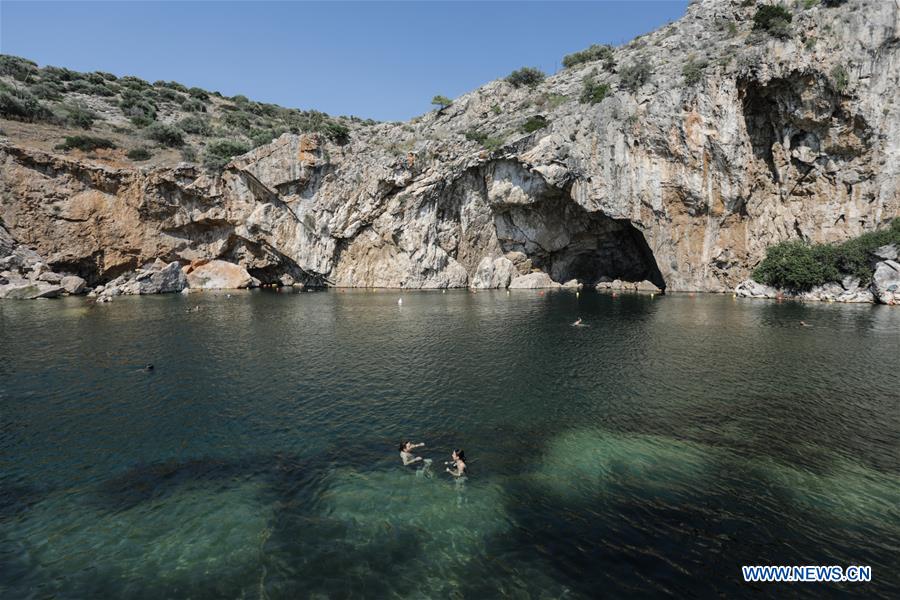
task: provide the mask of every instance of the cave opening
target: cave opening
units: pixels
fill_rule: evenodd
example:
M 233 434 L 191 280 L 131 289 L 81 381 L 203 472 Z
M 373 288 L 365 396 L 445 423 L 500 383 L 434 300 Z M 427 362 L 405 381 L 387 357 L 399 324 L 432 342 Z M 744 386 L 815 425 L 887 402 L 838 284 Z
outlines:
M 495 224 L 501 247 L 504 252 L 519 252 L 525 255 L 533 267 L 548 273 L 553 280 L 561 283 L 575 279 L 587 286 L 603 281 L 621 280 L 631 282 L 649 281 L 663 291 L 666 285 L 654 256 L 642 233 L 629 220 L 612 218 L 597 212 L 589 212 L 561 193 L 548 196 L 533 204 L 509 206 L 495 214 Z

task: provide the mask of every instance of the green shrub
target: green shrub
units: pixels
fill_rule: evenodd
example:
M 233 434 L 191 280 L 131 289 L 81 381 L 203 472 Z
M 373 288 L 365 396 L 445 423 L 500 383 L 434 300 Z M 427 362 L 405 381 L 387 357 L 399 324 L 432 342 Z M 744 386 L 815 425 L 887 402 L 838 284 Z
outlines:
M 228 112 L 224 117 L 224 122 L 229 126 L 241 132 L 249 132 L 252 124 L 252 115 L 242 111 Z
M 726 31 L 728 32 L 729 36 L 734 36 L 737 34 L 738 30 L 737 26 L 735 22 L 732 21 L 728 23 L 726 27 Z
M 197 99 L 192 98 L 185 101 L 182 106 L 182 110 L 189 112 L 206 112 L 206 105 L 201 101 Z
M 178 122 L 178 127 L 187 133 L 203 136 L 208 136 L 212 134 L 213 130 L 212 126 L 208 119 L 205 118 L 198 115 L 191 115 Z
M 84 129 L 90 129 L 98 116 L 95 112 L 91 110 L 82 104 L 64 104 L 60 106 L 63 113 L 64 120 L 67 125 Z
M 522 124 L 521 129 L 523 132 L 530 133 L 537 131 L 549 125 L 549 121 L 543 116 L 537 115 L 529 118 Z
M 254 130 L 249 136 L 252 142 L 254 148 L 267 144 L 281 135 L 285 133 L 285 129 L 262 129 Z
M 597 74 L 597 70 L 593 69 L 589 74 L 584 77 L 583 82 L 583 89 L 580 98 L 581 102 L 593 105 L 602 101 L 608 94 L 610 90 L 610 86 L 604 83 L 600 83 L 596 81 Z
M 767 249 L 766 256 L 753 272 L 753 277 L 756 281 L 787 290 L 804 291 L 818 285 L 838 281 L 848 275 L 860 278 L 861 285 L 867 285 L 871 279 L 874 267 L 873 251 L 879 247 L 888 244 L 900 244 L 900 218 L 895 218 L 889 227 L 882 230 L 865 234 L 841 244 L 810 244 L 800 241 L 783 242 Z
M 108 139 L 104 138 L 80 135 L 66 137 L 64 142 L 56 146 L 55 149 L 67 151 L 74 149 L 78 149 L 87 152 L 99 149 L 111 149 L 116 148 L 115 143 Z
M 809 9 L 819 4 L 821 0 L 804 0 L 803 5 L 805 9 Z
M 847 0 L 822 0 L 822 5 L 828 8 L 841 6 L 847 2 Z
M 232 97 L 231 99 L 235 104 L 242 105 L 248 104 L 250 102 L 248 98 L 244 95 L 239 94 Z
M 75 72 L 65 68 L 50 66 L 46 66 L 39 70 L 40 72 L 42 80 L 59 82 L 68 81 L 79 78 L 79 74 Z
M 137 114 L 130 117 L 130 120 L 132 124 L 139 128 L 143 128 L 147 127 L 155 122 L 153 119 L 142 114 Z
M 506 77 L 506 81 L 517 88 L 523 85 L 534 87 L 544 80 L 546 76 L 541 70 L 533 67 L 524 67 L 511 73 Z
M 349 140 L 349 135 L 350 131 L 348 127 L 337 122 L 329 120 L 321 125 L 319 131 L 336 143 L 341 144 L 346 144 Z
M 759 7 L 753 17 L 754 24 L 753 29 L 759 31 L 764 31 L 775 37 L 784 39 L 791 36 L 790 28 L 790 24 L 793 18 L 791 12 L 784 7 L 779 5 L 764 5 Z
M 146 128 L 144 134 L 150 139 L 169 147 L 181 147 L 184 143 L 184 138 L 181 130 L 173 126 L 160 123 L 154 123 Z
M 503 138 L 493 137 L 474 129 L 471 129 L 464 133 L 466 139 L 480 144 L 483 148 L 491 152 L 498 150 L 504 143 Z
M 64 89 L 61 84 L 51 81 L 43 81 L 30 87 L 29 92 L 37 98 L 48 100 L 61 100 Z
M 0 55 L 0 75 L 7 76 L 19 81 L 25 81 L 36 75 L 38 71 L 37 64 L 30 60 L 15 56 L 9 55 Z
M 203 102 L 208 101 L 210 96 L 208 92 L 200 88 L 196 87 L 192 87 L 187 90 L 187 92 L 191 97 Z
M 708 65 L 707 60 L 695 60 L 692 56 L 682 68 L 682 73 L 686 85 L 690 86 L 698 83 L 701 79 L 704 71 Z
M 498 115 L 502 114 L 502 109 L 500 105 L 498 104 L 494 104 L 491 108 L 493 114 Z
M 148 160 L 153 156 L 149 149 L 141 147 L 143 148 L 136 148 L 128 151 L 127 156 L 130 160 L 137 161 L 144 161 Z
M 204 160 L 205 167 L 215 170 L 220 170 L 234 157 L 245 153 L 249 151 L 249 147 L 242 142 L 234 140 L 217 140 L 207 145 Z
M 564 56 L 562 63 L 565 68 L 570 68 L 582 63 L 600 60 L 604 60 L 604 68 L 608 69 L 614 68 L 613 50 L 611 46 L 595 44 L 584 50 Z
M 831 74 L 836 91 L 842 92 L 847 88 L 849 81 L 849 77 L 845 67 L 838 65 L 832 69 Z
M 435 106 L 440 110 L 443 110 L 452 105 L 452 100 L 444 96 L 440 95 L 436 95 L 431 99 L 431 104 Z
M 156 90 L 155 95 L 157 99 L 164 101 L 173 102 L 178 102 L 180 98 L 183 102 L 183 97 L 175 90 L 168 87 L 161 87 Z
M 119 83 L 123 86 L 138 91 L 143 91 L 152 88 L 151 84 L 145 80 L 134 76 L 124 76 L 119 79 Z
M 168 82 L 160 80 L 153 83 L 154 87 L 168 89 L 179 92 L 188 93 L 188 87 L 180 83 L 173 81 Z
M 639 61 L 622 67 L 619 73 L 621 82 L 624 87 L 634 92 L 651 80 L 652 75 L 652 71 L 648 63 L 644 60 Z
M 155 102 L 150 96 L 131 88 L 127 88 L 122 90 L 120 97 L 119 105 L 123 112 L 126 116 L 133 117 L 144 117 L 152 121 L 156 119 L 156 115 L 157 107 Z
M 197 155 L 195 149 L 189 145 L 185 145 L 181 150 L 181 156 L 183 161 L 192 163 L 197 161 Z
M 38 121 L 45 121 L 53 118 L 52 112 L 26 91 L 10 88 L 0 89 L 0 115 L 4 118 L 31 122 Z

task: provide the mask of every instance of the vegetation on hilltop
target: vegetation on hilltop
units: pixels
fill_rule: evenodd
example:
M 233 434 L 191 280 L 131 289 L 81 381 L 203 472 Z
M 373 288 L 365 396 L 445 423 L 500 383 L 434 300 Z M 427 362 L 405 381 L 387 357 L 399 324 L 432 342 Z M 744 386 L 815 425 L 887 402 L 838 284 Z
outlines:
M 204 155 L 206 165 L 222 165 L 223 152 L 245 151 L 269 142 L 284 133 L 318 132 L 337 143 L 345 143 L 349 140 L 351 123 L 374 124 L 371 120 L 330 116 L 318 111 L 306 111 L 253 101 L 242 95 L 230 97 L 172 81 L 149 82 L 134 76 L 119 77 L 105 72 L 83 73 L 52 66 L 39 67 L 35 62 L 15 56 L 0 55 L 0 118 L 84 130 L 101 130 L 134 139 L 134 154 L 126 154 L 132 160 L 141 160 L 150 149 L 144 147 L 149 140 L 164 148 L 182 148 L 182 156 Z M 62 150 L 71 149 L 65 142 L 56 147 Z

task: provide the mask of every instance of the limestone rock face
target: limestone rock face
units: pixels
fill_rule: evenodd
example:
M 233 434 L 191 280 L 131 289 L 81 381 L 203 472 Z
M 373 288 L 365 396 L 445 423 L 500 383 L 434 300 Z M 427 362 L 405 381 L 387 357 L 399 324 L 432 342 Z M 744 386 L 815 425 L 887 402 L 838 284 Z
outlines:
M 852 0 L 838 7 L 792 5 L 791 35 L 782 40 L 751 30 L 755 4 L 731 0 L 694 0 L 683 18 L 614 50 L 615 69 L 597 61 L 562 70 L 531 89 L 496 80 L 456 99 L 450 107 L 405 122 L 353 126 L 347 143 L 338 144 L 316 134 L 287 134 L 234 160 L 217 176 L 187 164 L 139 170 L 91 159 L 76 160 L 8 142 L 0 142 L 0 219 L 10 238 L 0 237 L 0 250 L 33 248 L 54 272 L 78 274 L 92 286 L 108 283 L 154 259 L 185 264 L 206 257 L 233 264 L 263 283 L 279 282 L 285 274 L 298 284 L 414 288 L 493 286 L 506 278 L 506 262 L 495 283 L 496 264 L 488 282 L 484 257 L 507 257 L 521 278 L 537 268 L 552 282 L 648 281 L 658 288 L 679 291 L 729 291 L 748 278 L 768 246 L 788 239 L 837 243 L 886 225 L 900 210 L 900 44 L 900 6 L 896 1 Z M 580 102 L 584 80 L 596 68 L 596 82 L 610 86 L 610 94 L 596 105 Z M 641 63 L 653 74 L 638 90 L 622 84 L 621 68 Z M 699 82 L 687 84 L 681 70 L 690 63 L 705 62 Z M 548 126 L 524 134 L 523 122 L 541 115 Z M 496 148 L 484 149 L 472 131 L 503 140 Z
M 558 288 L 562 287 L 562 285 L 552 280 L 546 273 L 540 272 L 536 272 L 528 275 L 520 276 L 513 279 L 509 285 L 509 289 L 535 289 Z
M 247 270 L 238 265 L 219 260 L 214 260 L 200 264 L 187 272 L 187 285 L 193 289 L 242 289 L 251 286 L 252 279 Z

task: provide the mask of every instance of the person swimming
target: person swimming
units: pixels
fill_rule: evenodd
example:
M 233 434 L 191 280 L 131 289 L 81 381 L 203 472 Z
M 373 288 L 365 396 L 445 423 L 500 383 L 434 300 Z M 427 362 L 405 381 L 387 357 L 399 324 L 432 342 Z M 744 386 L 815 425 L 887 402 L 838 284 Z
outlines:
M 465 454 L 463 450 L 459 449 L 453 449 L 451 456 L 451 461 L 444 464 L 451 465 L 446 468 L 446 472 L 457 478 L 461 478 L 467 476 L 467 470 Z
M 404 441 L 399 447 L 400 457 L 404 466 L 407 466 L 418 462 L 422 462 L 425 460 L 420 456 L 415 456 L 412 454 L 412 450 L 425 446 L 425 443 L 419 443 L 417 444 L 410 441 Z
M 582 320 L 583 319 L 579 317 L 576 321 L 571 324 L 574 326 L 581 326 L 583 325 Z
M 154 370 L 154 365 L 148 363 L 142 370 L 146 372 L 150 372 Z

